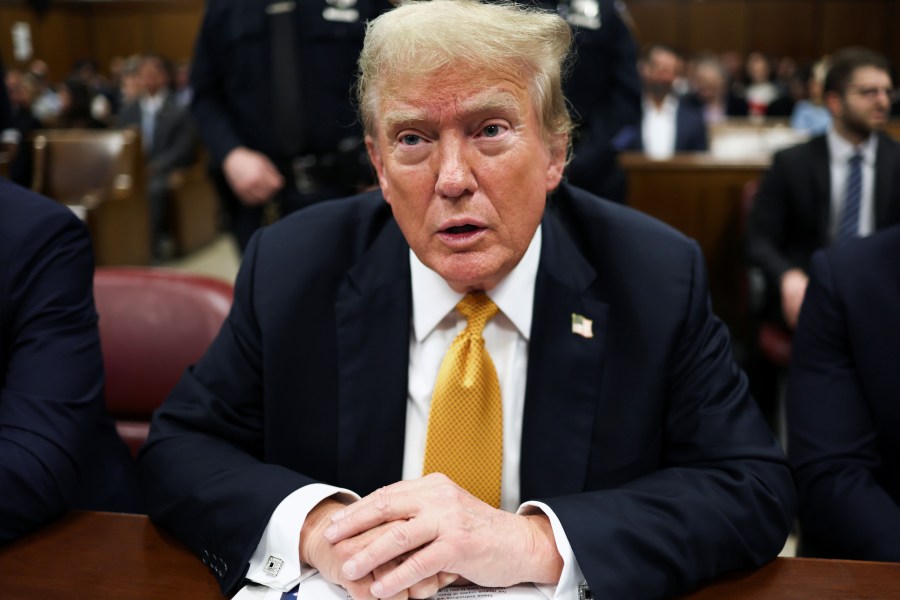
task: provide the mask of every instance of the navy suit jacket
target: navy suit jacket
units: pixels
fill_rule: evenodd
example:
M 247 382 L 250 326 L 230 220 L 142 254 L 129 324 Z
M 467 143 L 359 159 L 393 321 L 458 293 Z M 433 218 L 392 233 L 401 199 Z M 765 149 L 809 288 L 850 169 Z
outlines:
M 792 268 L 807 270 L 812 253 L 830 243 L 829 234 L 831 195 L 829 154 L 826 135 L 820 135 L 807 142 L 776 153 L 772 165 L 761 181 L 760 187 L 749 215 L 746 243 L 747 258 L 750 264 L 761 269 L 765 276 L 768 294 L 766 303 L 772 315 L 780 315 L 780 279 L 784 272 Z M 885 134 L 878 134 L 875 170 L 874 201 L 876 231 L 900 222 L 900 145 Z
M 139 508 L 134 464 L 103 408 L 103 365 L 92 292 L 94 264 L 90 238 L 84 225 L 65 207 L 0 178 L 0 543 L 9 541 L 72 508 L 131 511 Z
M 787 406 L 790 456 L 798 487 L 803 544 L 822 556 L 853 559 L 900 561 L 900 368 L 900 225 L 868 238 L 834 246 L 813 256 L 809 284 L 793 343 Z
M 708 150 L 708 136 L 702 108 L 689 100 L 681 99 L 678 103 L 676 114 L 674 152 L 704 152 Z M 637 151 L 644 151 L 642 126 L 628 149 Z
M 702 256 L 696 244 L 651 218 L 565 185 L 551 197 L 543 221 L 543 240 L 534 299 L 534 317 L 530 341 L 521 451 L 521 498 L 545 500 L 559 517 L 596 597 L 657 597 L 682 591 L 723 571 L 762 564 L 779 553 L 794 518 L 794 490 L 783 455 L 749 395 L 745 377 L 733 361 L 726 329 L 710 310 Z M 254 235 L 238 278 L 233 309 L 207 354 L 184 377 L 155 417 L 138 464 L 152 519 L 173 532 L 209 563 L 226 593 L 236 589 L 273 510 L 285 496 L 304 485 L 320 480 L 365 494 L 401 478 L 411 319 L 409 248 L 379 191 L 305 209 Z M 572 313 L 593 319 L 593 339 L 572 333 Z

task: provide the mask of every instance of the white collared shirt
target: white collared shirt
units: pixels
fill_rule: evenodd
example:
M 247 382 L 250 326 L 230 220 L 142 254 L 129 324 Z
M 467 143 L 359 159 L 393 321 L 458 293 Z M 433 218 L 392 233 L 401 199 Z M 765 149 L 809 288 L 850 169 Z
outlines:
M 577 586 L 584 578 L 559 519 L 545 503 L 531 501 L 520 505 L 520 459 L 529 338 L 531 327 L 535 286 L 542 244 L 540 225 L 519 264 L 488 294 L 501 311 L 484 328 L 485 344 L 497 371 L 503 405 L 503 451 L 501 505 L 504 510 L 526 513 L 544 512 L 550 520 L 558 551 L 563 559 L 564 566 L 558 585 L 538 586 L 548 599 L 557 600 L 577 598 Z M 427 267 L 410 250 L 409 254 L 413 303 L 403 471 L 403 480 L 421 477 L 432 390 L 444 355 L 455 337 L 465 327 L 466 319 L 454 309 L 464 295 L 453 291 L 439 275 Z M 359 497 L 351 491 L 322 484 L 313 484 L 299 489 L 284 499 L 275 510 L 251 560 L 247 579 L 285 592 L 317 571 L 299 561 L 299 533 L 307 514 L 323 499 L 340 492 Z M 265 567 L 271 556 L 283 562 L 275 575 L 266 573 Z
M 661 106 L 657 107 L 652 100 L 645 98 L 643 104 L 642 139 L 645 154 L 650 158 L 663 159 L 671 157 L 675 153 L 676 135 L 676 124 L 678 105 L 678 100 L 671 95 L 667 95 Z
M 855 152 L 859 151 L 863 158 L 861 166 L 862 174 L 861 201 L 859 219 L 859 237 L 865 237 L 875 232 L 874 184 L 875 178 L 875 163 L 877 147 L 877 136 L 872 133 L 865 142 L 855 147 L 830 127 L 827 134 L 830 169 L 830 215 L 828 231 L 829 239 L 833 241 L 836 236 L 844 204 L 849 170 L 849 161 Z

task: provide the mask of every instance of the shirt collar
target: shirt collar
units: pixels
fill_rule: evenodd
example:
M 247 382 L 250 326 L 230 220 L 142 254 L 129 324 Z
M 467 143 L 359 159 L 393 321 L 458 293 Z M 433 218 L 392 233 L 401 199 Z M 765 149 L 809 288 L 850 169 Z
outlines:
M 156 111 L 162 106 L 168 94 L 163 88 L 157 94 L 152 96 L 148 95 L 141 96 L 141 105 L 144 110 Z
M 645 114 L 650 112 L 657 113 L 673 113 L 677 111 L 678 105 L 678 99 L 671 94 L 667 94 L 663 101 L 662 105 L 657 109 L 656 105 L 648 95 L 643 98 L 643 106 Z
M 520 261 L 513 269 L 488 295 L 527 341 L 530 335 L 533 310 L 533 298 L 542 242 L 541 226 L 538 226 L 528 248 Z M 440 275 L 423 264 L 412 250 L 409 251 L 410 260 L 413 307 L 413 329 L 417 341 L 421 343 L 454 308 L 464 295 L 454 291 Z
M 863 158 L 863 162 L 868 165 L 874 165 L 877 146 L 877 137 L 873 132 L 863 143 L 858 146 L 853 145 L 835 131 L 833 125 L 828 129 L 827 136 L 828 149 L 832 162 L 839 164 L 846 164 L 855 152 L 859 151 Z

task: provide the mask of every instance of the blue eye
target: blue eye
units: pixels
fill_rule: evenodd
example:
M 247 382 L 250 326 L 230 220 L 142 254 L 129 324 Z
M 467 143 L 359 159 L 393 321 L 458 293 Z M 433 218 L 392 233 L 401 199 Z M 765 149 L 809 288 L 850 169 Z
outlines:
M 501 127 L 498 125 L 487 125 L 483 130 L 484 135 L 487 137 L 495 137 L 501 133 Z
M 420 136 L 413 134 L 406 134 L 402 136 L 400 140 L 402 144 L 407 145 L 414 145 L 418 144 L 421 140 Z

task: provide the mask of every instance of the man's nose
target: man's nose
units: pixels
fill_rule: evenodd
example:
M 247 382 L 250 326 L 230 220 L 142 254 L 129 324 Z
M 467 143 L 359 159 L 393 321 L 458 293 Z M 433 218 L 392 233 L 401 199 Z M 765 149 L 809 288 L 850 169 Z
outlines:
M 468 156 L 468 150 L 464 141 L 452 136 L 447 136 L 440 141 L 438 173 L 435 190 L 440 196 L 451 198 L 459 197 L 468 192 L 474 191 L 476 184 Z

